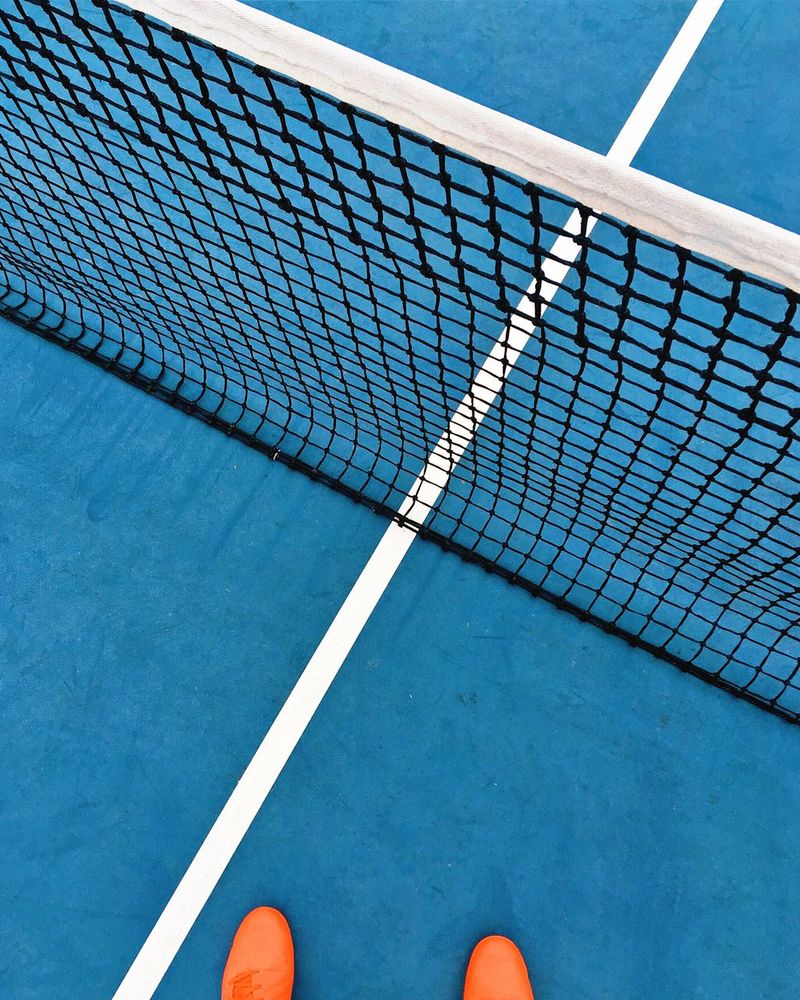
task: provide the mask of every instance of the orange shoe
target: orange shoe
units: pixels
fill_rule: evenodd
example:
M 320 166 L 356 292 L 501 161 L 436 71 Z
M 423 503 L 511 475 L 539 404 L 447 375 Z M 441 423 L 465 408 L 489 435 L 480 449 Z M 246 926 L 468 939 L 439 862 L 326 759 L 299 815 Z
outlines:
M 473 951 L 466 974 L 464 990 L 464 1000 L 534 1000 L 527 968 L 522 955 L 514 943 L 507 938 L 500 936 L 490 936 L 484 938 L 478 943 Z
M 294 952 L 290 928 L 284 916 L 277 909 L 262 907 L 253 910 L 244 918 L 235 935 L 223 975 L 222 990 L 222 1000 L 291 1000 L 294 974 Z

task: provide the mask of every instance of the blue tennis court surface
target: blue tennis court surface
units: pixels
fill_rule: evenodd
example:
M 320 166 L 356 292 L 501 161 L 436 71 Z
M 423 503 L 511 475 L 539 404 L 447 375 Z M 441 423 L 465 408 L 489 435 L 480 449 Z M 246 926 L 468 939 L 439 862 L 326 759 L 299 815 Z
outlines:
M 298 954 L 297 998 L 458 998 L 469 948 L 483 933 L 502 932 L 517 940 L 528 959 L 537 999 L 684 997 L 789 1000 L 800 991 L 797 946 L 800 743 L 795 729 L 421 540 L 414 544 L 155 995 L 161 1000 L 215 998 L 232 933 L 242 916 L 257 904 L 279 905 L 292 922 Z M 0 933 L 0 994 L 16 998 L 111 997 L 387 526 L 382 517 L 153 399 L 55 346 L 3 321 L 0 378 L 0 526 L 4 731 L 2 927 Z M 607 150 L 690 9 L 689 3 L 260 3 L 264 10 L 600 152 Z M 795 62 L 800 26 L 787 5 L 726 2 L 633 165 L 795 231 L 798 227 L 795 118 L 800 82 Z

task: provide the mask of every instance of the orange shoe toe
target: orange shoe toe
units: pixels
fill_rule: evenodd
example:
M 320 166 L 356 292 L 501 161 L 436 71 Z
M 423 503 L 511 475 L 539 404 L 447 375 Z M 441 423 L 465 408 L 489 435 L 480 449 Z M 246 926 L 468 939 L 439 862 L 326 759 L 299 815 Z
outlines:
M 222 990 L 222 1000 L 291 1000 L 294 974 L 294 949 L 289 925 L 284 917 L 277 909 L 261 907 L 250 912 L 244 919 L 237 930 L 223 975 Z
M 481 940 L 476 946 L 472 954 L 465 979 L 464 1000 L 533 1000 L 533 994 L 526 965 L 523 957 L 516 945 L 507 938 L 500 936 L 490 936 Z

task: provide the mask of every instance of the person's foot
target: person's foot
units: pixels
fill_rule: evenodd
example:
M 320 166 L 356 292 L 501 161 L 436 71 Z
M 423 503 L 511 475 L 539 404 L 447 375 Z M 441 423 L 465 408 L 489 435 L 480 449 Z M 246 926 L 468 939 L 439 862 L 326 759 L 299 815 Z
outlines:
M 237 930 L 224 971 L 222 985 L 222 1000 L 291 1000 L 294 974 L 294 954 L 291 933 L 287 921 L 277 909 L 262 907 L 250 912 L 244 919 Z
M 466 974 L 464 990 L 464 1000 L 533 1000 L 533 994 L 526 965 L 522 955 L 514 943 L 507 938 L 500 936 L 490 936 L 482 939 L 474 948 Z

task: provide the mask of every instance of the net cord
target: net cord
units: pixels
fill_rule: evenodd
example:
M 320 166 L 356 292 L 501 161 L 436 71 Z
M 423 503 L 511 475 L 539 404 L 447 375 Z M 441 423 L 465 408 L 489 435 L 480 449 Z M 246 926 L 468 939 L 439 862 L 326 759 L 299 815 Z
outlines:
M 130 0 L 126 5 L 205 41 L 416 132 L 461 153 L 568 196 L 586 206 L 734 268 L 766 278 L 800 292 L 800 235 L 646 174 L 484 106 L 234 0 L 206 0 L 198 4 L 187 4 L 182 0 Z

